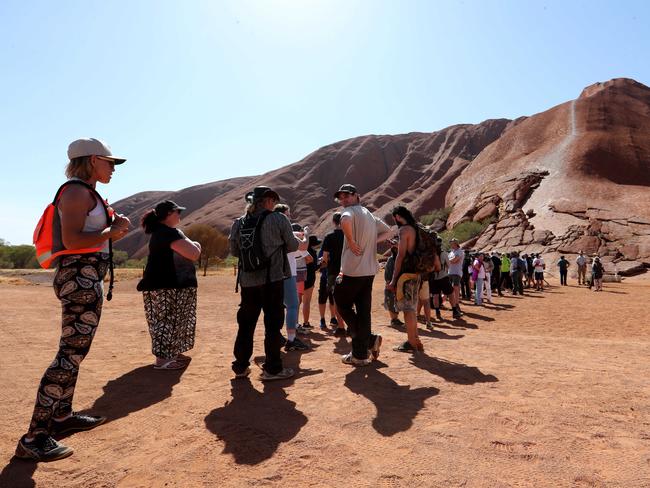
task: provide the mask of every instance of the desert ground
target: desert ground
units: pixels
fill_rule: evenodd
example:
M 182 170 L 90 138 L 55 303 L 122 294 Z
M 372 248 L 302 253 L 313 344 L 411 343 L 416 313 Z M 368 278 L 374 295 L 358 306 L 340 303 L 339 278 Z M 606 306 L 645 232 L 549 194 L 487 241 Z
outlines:
M 27 280 L 16 276 L 0 280 L 0 327 L 5 343 L 0 359 L 0 468 L 0 487 L 240 487 L 244 486 L 465 487 L 650 487 L 650 327 L 646 314 L 650 280 L 636 278 L 606 285 L 601 294 L 576 285 L 561 288 L 553 278 L 549 289 L 522 297 L 505 296 L 482 308 L 464 304 L 465 320 L 451 321 L 448 308 L 433 332 L 420 328 L 426 353 L 413 356 L 391 350 L 406 334 L 390 326 L 382 305 L 382 276 L 374 281 L 373 328 L 385 338 L 380 358 L 371 366 L 356 369 L 341 363 L 339 355 L 349 350 L 348 340 L 317 331 L 310 335 L 311 352 L 285 354 L 285 362 L 299 371 L 291 380 L 261 384 L 256 367 L 250 380 L 233 380 L 230 366 L 238 300 L 231 273 L 200 277 L 197 337 L 191 364 L 185 371 L 154 371 L 141 298 L 132 279 L 119 280 L 112 301 L 106 304 L 92 350 L 82 365 L 75 398 L 77 410 L 106 415 L 109 422 L 92 431 L 68 436 L 64 442 L 76 450 L 71 458 L 38 465 L 11 458 L 17 440 L 27 427 L 38 381 L 54 355 L 60 328 L 60 308 L 45 277 Z M 254 354 L 261 355 L 263 326 L 259 323 Z M 312 324 L 318 324 L 317 307 L 312 306 Z

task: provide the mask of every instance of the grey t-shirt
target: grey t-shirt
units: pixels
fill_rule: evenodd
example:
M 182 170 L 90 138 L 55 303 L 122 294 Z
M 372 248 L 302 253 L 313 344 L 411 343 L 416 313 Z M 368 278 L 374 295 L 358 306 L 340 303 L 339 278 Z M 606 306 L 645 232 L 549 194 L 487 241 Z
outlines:
M 459 248 L 460 249 L 453 250 L 453 249 L 449 251 L 448 256 L 449 265 L 448 272 L 449 275 L 453 275 L 462 276 L 463 274 L 463 265 L 465 254 L 463 250 Z M 455 263 L 451 263 L 451 260 L 457 257 L 461 258 Z
M 377 241 L 378 233 L 390 232 L 390 227 L 380 219 L 376 217 L 367 209 L 360 205 L 354 205 L 345 208 L 341 214 L 341 219 L 351 219 L 352 223 L 352 230 L 354 241 L 362 248 L 362 254 L 357 256 L 349 249 L 347 239 L 344 239 L 343 250 L 341 260 L 341 271 L 344 275 L 353 277 L 372 276 L 376 275 L 378 268 L 377 255 Z

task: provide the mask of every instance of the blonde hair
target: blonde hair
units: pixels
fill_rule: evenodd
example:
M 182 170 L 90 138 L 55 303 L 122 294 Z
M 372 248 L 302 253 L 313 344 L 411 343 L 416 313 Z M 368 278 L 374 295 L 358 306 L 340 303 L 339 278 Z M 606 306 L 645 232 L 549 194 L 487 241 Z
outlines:
M 88 180 L 92 175 L 93 167 L 91 161 L 91 156 L 82 156 L 70 160 L 66 167 L 65 172 L 67 178 L 78 178 L 82 180 Z

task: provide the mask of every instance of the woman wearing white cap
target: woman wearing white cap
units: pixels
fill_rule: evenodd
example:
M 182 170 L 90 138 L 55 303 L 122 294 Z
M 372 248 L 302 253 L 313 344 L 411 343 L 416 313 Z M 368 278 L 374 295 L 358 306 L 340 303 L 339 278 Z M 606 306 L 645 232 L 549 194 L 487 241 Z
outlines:
M 109 183 L 116 165 L 123 163 L 125 159 L 114 157 L 108 145 L 98 139 L 80 139 L 71 143 L 68 149 L 69 162 L 66 168 L 66 175 L 69 179 L 58 191 L 54 203 L 56 210 L 50 241 L 57 268 L 53 283 L 55 293 L 62 305 L 62 333 L 57 354 L 41 380 L 33 415 L 27 434 L 21 438 L 16 449 L 16 457 L 38 461 L 51 461 L 67 457 L 73 453 L 72 449 L 56 441 L 52 436 L 78 431 L 89 430 L 105 422 L 105 417 L 77 414 L 72 411 L 72 401 L 81 362 L 88 353 L 100 319 L 103 300 L 103 281 L 107 271 L 112 268 L 110 242 L 125 237 L 130 221 L 125 217 L 113 212 L 95 190 L 96 183 Z

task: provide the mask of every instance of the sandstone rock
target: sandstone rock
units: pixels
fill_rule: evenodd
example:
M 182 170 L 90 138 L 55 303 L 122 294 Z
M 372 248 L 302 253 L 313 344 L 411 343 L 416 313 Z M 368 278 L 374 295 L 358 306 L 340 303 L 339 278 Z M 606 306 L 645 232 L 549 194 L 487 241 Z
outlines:
M 473 217 L 473 221 L 477 222 L 482 221 L 488 218 L 496 216 L 498 209 L 497 204 L 496 206 L 493 202 L 489 202 L 482 207 L 481 207 Z
M 642 262 L 636 261 L 620 261 L 615 264 L 615 269 L 619 275 L 624 276 L 631 276 L 646 272 L 646 268 Z

